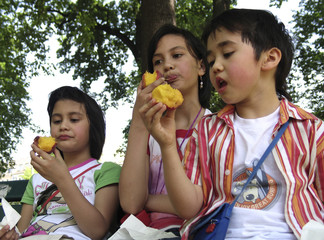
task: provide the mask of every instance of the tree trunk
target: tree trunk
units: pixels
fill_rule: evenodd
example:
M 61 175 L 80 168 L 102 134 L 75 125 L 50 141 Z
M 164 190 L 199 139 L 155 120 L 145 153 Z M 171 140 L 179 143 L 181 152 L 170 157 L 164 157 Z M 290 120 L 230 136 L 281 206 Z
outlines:
M 140 52 L 140 58 L 141 62 L 140 64 L 142 73 L 147 69 L 147 51 L 149 42 L 152 36 L 157 29 L 162 25 L 166 23 L 170 23 L 175 25 L 176 21 L 175 14 L 175 0 L 142 0 L 141 9 L 141 15 L 137 17 L 137 30 L 136 43 Z
M 217 16 L 218 15 L 224 11 L 229 9 L 230 8 L 231 0 L 213 0 L 213 16 Z

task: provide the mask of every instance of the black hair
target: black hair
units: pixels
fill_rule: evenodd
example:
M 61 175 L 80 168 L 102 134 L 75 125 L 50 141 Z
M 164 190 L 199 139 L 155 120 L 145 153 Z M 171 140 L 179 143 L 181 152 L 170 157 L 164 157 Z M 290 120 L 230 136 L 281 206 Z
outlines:
M 294 46 L 291 38 L 283 23 L 278 21 L 278 19 L 270 12 L 265 10 L 243 9 L 230 9 L 211 19 L 203 31 L 202 38 L 206 45 L 209 37 L 213 34 L 215 35 L 217 30 L 224 28 L 231 32 L 237 32 L 241 33 L 242 41 L 251 43 L 251 44 L 254 49 L 256 60 L 259 60 L 261 53 L 274 47 L 278 48 L 281 52 L 282 56 L 275 73 L 276 87 L 277 94 L 284 96 L 289 100 L 292 100 L 287 90 L 287 82 L 286 80 L 291 68 L 292 62 L 294 55 Z
M 84 105 L 88 119 L 90 124 L 89 131 L 89 137 L 90 153 L 91 157 L 96 158 L 94 159 L 99 159 L 101 155 L 105 140 L 106 130 L 105 117 L 103 112 L 101 108 L 95 100 L 87 94 L 82 91 L 76 87 L 67 86 L 63 86 L 55 90 L 50 93 L 49 101 L 47 109 L 50 118 L 50 122 L 51 122 L 53 110 L 55 105 L 57 101 L 62 100 L 71 100 L 75 101 Z
M 148 70 L 152 73 L 154 69 L 152 60 L 159 41 L 163 36 L 170 34 L 182 36 L 184 39 L 189 52 L 194 58 L 198 60 L 202 60 L 202 62 L 206 70 L 205 74 L 202 76 L 203 88 L 199 87 L 200 82 L 197 81 L 198 86 L 198 90 L 199 101 L 202 107 L 207 108 L 209 107 L 209 103 L 211 95 L 211 83 L 209 79 L 209 73 L 208 64 L 206 56 L 206 50 L 204 46 L 201 41 L 197 38 L 190 32 L 184 29 L 179 28 L 171 24 L 163 25 L 156 31 L 151 39 L 148 50 L 147 60 L 148 64 Z

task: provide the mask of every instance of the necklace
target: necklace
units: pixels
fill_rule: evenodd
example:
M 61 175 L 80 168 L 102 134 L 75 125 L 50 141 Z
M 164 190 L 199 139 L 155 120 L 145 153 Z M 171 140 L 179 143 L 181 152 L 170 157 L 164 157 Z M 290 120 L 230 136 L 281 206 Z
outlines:
M 203 107 L 201 107 L 194 120 L 191 124 L 188 130 L 187 131 L 185 136 L 182 141 L 178 147 L 178 150 L 177 151 L 180 156 L 180 154 L 181 148 L 184 142 L 188 136 L 191 130 L 199 116 L 201 112 L 202 108 Z M 160 178 L 161 173 L 162 169 L 162 159 L 161 157 L 159 168 L 158 177 L 157 179 L 159 180 Z M 165 184 L 165 182 L 163 182 L 163 184 L 161 188 L 159 193 L 161 194 L 164 188 Z M 156 183 L 155 192 L 154 190 L 155 194 L 157 193 L 158 181 Z

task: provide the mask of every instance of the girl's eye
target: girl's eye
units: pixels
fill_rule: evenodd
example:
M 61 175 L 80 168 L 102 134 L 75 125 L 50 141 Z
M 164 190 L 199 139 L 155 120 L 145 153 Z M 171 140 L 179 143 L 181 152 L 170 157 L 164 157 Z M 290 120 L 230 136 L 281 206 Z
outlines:
M 71 119 L 70 121 L 75 123 L 76 122 L 80 121 L 78 120 L 80 119 Z
M 53 124 L 57 124 L 61 123 L 61 120 L 53 120 L 52 122 Z
M 159 65 L 162 61 L 160 60 L 156 60 L 154 61 L 153 62 L 154 67 L 155 66 Z
M 178 54 L 174 54 L 173 57 L 174 58 L 181 58 L 179 57 L 183 56 L 183 54 L 177 53 Z

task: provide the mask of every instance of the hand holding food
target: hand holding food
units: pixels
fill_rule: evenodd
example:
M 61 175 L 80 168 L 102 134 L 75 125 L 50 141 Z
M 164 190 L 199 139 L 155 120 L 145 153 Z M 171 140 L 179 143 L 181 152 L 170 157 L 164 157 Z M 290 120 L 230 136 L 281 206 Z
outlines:
M 48 153 L 52 153 L 54 151 L 56 144 L 55 138 L 51 137 L 43 137 L 37 136 L 34 140 L 34 144 L 44 151 Z
M 180 91 L 177 89 L 172 88 L 171 85 L 167 84 L 163 84 L 158 86 L 152 91 L 152 96 L 157 102 L 161 102 L 166 105 L 169 109 L 174 109 L 180 106 L 183 102 L 183 97 Z M 149 85 L 162 76 L 158 71 L 154 71 L 153 73 L 145 72 L 142 77 L 144 83 L 144 87 L 148 86 Z

